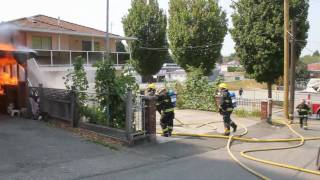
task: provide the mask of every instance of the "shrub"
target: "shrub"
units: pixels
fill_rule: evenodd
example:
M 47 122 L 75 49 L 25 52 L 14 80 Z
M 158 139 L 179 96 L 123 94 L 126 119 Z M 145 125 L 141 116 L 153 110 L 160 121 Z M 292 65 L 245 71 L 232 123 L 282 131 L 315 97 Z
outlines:
M 64 83 L 66 87 L 66 89 L 71 90 L 75 90 L 78 98 L 78 103 L 80 107 L 80 114 L 83 115 L 82 109 L 83 111 L 83 106 L 85 106 L 85 102 L 88 97 L 87 96 L 86 92 L 89 87 L 88 82 L 86 75 L 86 73 L 84 67 L 84 60 L 81 56 L 77 56 L 79 57 L 76 57 L 74 62 L 73 65 L 73 70 L 68 70 L 68 74 L 64 77 L 62 78 L 66 81 Z
M 125 106 L 126 94 L 128 89 L 137 89 L 137 85 L 134 78 L 129 71 L 119 75 L 116 75 L 116 71 L 112 63 L 108 61 L 102 61 L 96 65 L 97 69 L 95 82 L 96 82 L 95 89 L 96 87 L 97 98 L 99 105 L 99 110 L 106 114 L 104 122 L 103 120 L 103 125 L 107 125 L 111 127 L 120 128 L 125 128 Z
M 187 79 L 184 85 L 182 85 L 178 83 L 176 83 L 176 90 L 178 94 L 177 99 L 177 104 L 178 108 L 189 109 L 193 109 L 211 111 L 215 111 L 217 110 L 217 106 L 215 100 L 215 95 L 217 91 L 217 83 L 214 83 L 210 84 L 207 77 L 203 75 L 203 70 L 200 68 L 189 67 Z

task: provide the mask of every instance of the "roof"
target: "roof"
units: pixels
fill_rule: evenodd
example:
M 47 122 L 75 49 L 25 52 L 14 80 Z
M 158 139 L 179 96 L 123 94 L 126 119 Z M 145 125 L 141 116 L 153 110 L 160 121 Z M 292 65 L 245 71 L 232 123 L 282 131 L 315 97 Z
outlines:
M 26 17 L 6 22 L 3 24 L 11 24 L 16 26 L 18 30 L 26 31 L 41 32 L 55 33 L 72 35 L 87 36 L 101 37 L 105 37 L 106 33 L 106 32 L 96 29 L 77 24 L 62 20 L 44 15 L 34 15 L 36 16 Z M 118 35 L 112 34 L 109 33 L 111 38 L 125 40 L 134 40 L 135 38 L 122 37 Z
M 320 71 L 320 63 L 315 63 L 311 64 L 308 64 L 307 67 L 308 71 Z

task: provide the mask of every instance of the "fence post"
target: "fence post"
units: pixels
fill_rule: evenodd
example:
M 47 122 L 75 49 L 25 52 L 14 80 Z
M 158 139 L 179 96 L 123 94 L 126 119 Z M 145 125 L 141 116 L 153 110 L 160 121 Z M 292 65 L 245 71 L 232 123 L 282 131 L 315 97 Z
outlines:
M 43 104 L 44 100 L 43 91 L 43 84 L 40 83 L 39 86 L 38 96 L 39 98 L 39 111 L 42 112 L 43 110 Z
M 272 119 L 272 109 L 273 105 L 272 98 L 269 98 L 268 101 L 268 121 L 271 121 Z
M 268 101 L 261 101 L 261 120 L 267 120 L 268 118 Z
M 126 121 L 125 125 L 127 136 L 127 140 L 128 138 L 129 143 L 131 143 L 133 139 L 132 136 L 132 122 L 133 118 L 132 107 L 133 105 L 132 100 L 133 96 L 132 95 L 132 91 L 130 90 L 127 91 L 126 106 Z
M 144 97 L 145 103 L 145 128 L 146 132 L 148 135 L 150 140 L 152 141 L 156 141 L 156 97 L 154 96 L 146 96 Z
M 70 101 L 71 105 L 70 103 L 71 109 L 70 107 L 71 111 L 71 119 L 73 127 L 75 128 L 79 127 L 79 113 L 77 103 L 77 94 L 75 90 L 75 88 L 73 85 L 71 92 L 70 91 L 71 95 Z

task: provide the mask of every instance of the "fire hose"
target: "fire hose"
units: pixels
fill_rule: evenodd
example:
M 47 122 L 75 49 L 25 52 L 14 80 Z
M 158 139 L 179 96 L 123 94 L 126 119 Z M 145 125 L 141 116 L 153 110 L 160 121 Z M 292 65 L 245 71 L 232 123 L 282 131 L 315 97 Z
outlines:
M 242 167 L 254 175 L 262 179 L 269 179 L 269 178 L 252 169 L 243 163 L 238 160 L 233 154 L 231 150 L 231 146 L 233 141 L 237 141 L 257 143 L 259 142 L 261 143 L 284 142 L 292 142 L 299 141 L 300 143 L 296 145 L 284 147 L 270 148 L 255 149 L 247 150 L 240 152 L 240 155 L 245 158 L 262 163 L 289 169 L 307 173 L 320 176 L 320 172 L 286 164 L 280 163 L 275 162 L 261 159 L 248 155 L 248 153 L 257 152 L 269 151 L 276 150 L 282 150 L 296 148 L 303 146 L 305 141 L 316 140 L 320 140 L 320 137 L 304 137 L 300 134 L 295 131 L 290 124 L 283 121 L 272 121 L 274 123 L 282 125 L 286 125 L 292 133 L 298 136 L 300 138 L 276 139 L 266 139 L 246 138 L 242 138 L 242 136 L 246 135 L 248 131 L 243 125 L 239 124 L 239 125 L 243 126 L 245 131 L 239 135 L 228 136 L 220 135 L 198 134 L 177 133 L 173 133 L 172 135 L 179 136 L 203 137 L 212 138 L 221 138 L 228 139 L 227 150 L 232 159 Z M 319 150 L 317 162 L 318 167 L 320 163 L 319 161 L 320 155 L 320 150 Z M 201 125 L 197 127 L 202 127 Z

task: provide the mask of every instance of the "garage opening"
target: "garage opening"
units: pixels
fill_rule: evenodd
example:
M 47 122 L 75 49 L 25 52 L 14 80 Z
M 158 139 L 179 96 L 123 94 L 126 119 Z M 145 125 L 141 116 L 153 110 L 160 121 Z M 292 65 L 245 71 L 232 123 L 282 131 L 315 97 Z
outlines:
M 22 48 L 18 48 L 13 46 L 9 44 L 0 44 L 0 113 L 8 114 L 8 108 L 15 109 L 19 111 L 26 109 L 27 105 L 28 94 L 27 89 L 28 91 L 27 76 L 27 65 L 26 61 L 29 59 L 32 52 Z

